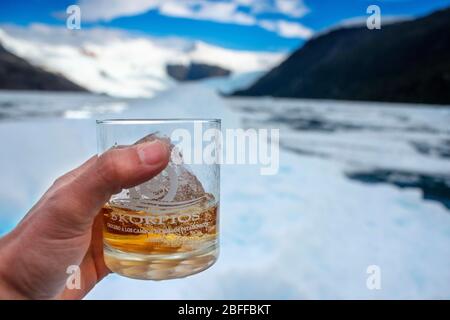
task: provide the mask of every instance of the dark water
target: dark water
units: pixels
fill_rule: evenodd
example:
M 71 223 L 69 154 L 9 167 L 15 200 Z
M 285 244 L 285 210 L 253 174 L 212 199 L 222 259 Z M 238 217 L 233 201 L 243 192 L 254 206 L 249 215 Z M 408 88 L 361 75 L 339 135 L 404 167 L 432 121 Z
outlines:
M 412 172 L 395 170 L 377 169 L 377 170 L 347 173 L 346 176 L 351 179 L 370 184 L 387 183 L 394 185 L 400 188 L 408 188 L 421 189 L 424 200 L 430 200 L 440 202 L 450 211 L 450 175 L 429 175 Z
M 368 103 L 351 103 L 331 101 L 320 102 L 304 100 L 293 101 L 272 99 L 264 102 L 244 100 L 235 102 L 235 109 L 242 113 L 245 127 L 281 127 L 281 147 L 300 156 L 312 157 L 345 163 L 347 169 L 342 173 L 349 179 L 368 184 L 390 184 L 403 189 L 418 189 L 422 191 L 423 199 L 438 202 L 450 210 L 450 107 L 437 108 L 430 106 L 380 104 Z

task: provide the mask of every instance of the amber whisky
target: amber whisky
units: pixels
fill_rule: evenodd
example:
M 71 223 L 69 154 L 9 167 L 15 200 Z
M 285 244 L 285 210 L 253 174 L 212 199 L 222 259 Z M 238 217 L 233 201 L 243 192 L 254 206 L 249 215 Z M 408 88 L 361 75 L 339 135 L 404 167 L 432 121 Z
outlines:
M 191 201 L 163 206 L 146 203 L 143 209 L 136 208 L 130 209 L 119 202 L 112 201 L 102 208 L 104 228 L 105 262 L 112 271 L 133 278 L 157 280 L 182 277 L 202 271 L 212 265 L 217 258 L 218 250 L 217 242 L 218 236 L 218 206 L 213 197 L 207 194 L 201 198 Z

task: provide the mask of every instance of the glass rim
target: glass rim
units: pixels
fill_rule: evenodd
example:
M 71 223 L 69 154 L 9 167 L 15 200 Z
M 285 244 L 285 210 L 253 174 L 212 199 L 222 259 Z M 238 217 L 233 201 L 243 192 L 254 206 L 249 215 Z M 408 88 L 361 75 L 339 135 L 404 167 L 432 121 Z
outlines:
M 136 118 L 137 119 L 110 119 L 96 120 L 96 125 L 103 124 L 115 124 L 119 125 L 144 124 L 160 124 L 183 123 L 221 123 L 221 119 L 215 118 L 188 118 L 184 119 L 180 118 L 171 118 L 149 119 L 144 118 L 140 119 Z

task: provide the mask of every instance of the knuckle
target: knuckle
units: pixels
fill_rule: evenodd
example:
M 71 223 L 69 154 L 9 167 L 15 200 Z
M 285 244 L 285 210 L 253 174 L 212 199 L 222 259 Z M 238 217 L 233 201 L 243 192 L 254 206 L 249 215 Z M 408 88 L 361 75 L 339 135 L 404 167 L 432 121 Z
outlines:
M 65 187 L 61 187 L 57 188 L 59 189 L 51 190 L 45 196 L 45 204 L 48 211 L 53 212 L 57 212 L 61 211 L 61 208 L 64 207 L 64 196 L 65 192 L 64 191 Z
M 79 212 L 85 212 L 88 208 L 85 201 L 80 197 L 73 195 L 73 191 L 70 184 L 66 184 L 48 195 L 45 200 L 45 208 L 44 213 L 47 217 L 51 217 L 51 223 L 47 223 L 47 230 L 52 237 L 63 238 L 70 234 L 74 231 L 85 226 L 89 221 L 88 219 L 84 219 L 82 215 L 73 214 Z
M 120 184 L 120 172 L 117 161 L 117 154 L 114 149 L 101 155 L 98 159 L 97 173 L 104 182 L 114 188 L 118 188 L 118 184 Z
M 66 184 L 66 183 L 68 179 L 67 175 L 62 175 L 64 176 L 61 176 L 55 179 L 52 185 L 52 187 L 59 187 L 65 184 Z

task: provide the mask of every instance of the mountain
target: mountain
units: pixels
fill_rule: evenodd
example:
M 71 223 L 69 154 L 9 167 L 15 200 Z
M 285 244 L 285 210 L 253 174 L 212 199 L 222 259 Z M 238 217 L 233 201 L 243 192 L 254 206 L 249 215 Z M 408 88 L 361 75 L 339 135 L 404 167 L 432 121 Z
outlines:
M 382 26 L 382 30 L 370 30 L 365 27 L 341 28 L 319 36 L 306 43 L 303 47 L 296 51 L 277 67 L 267 73 L 248 89 L 235 92 L 238 96 L 267 96 L 297 98 L 357 100 L 440 104 L 450 104 L 450 9 L 446 9 L 418 19 Z
M 32 65 L 26 61 L 9 52 L 0 44 L 0 89 L 19 90 L 41 90 L 64 91 L 86 91 L 85 89 L 60 75 L 54 74 Z
M 216 66 L 206 64 L 198 63 L 192 63 L 186 66 L 184 65 L 174 65 L 170 64 L 166 66 L 167 73 L 174 79 L 180 81 L 188 81 L 199 80 L 214 77 L 229 76 L 231 72 L 229 70 Z
M 96 28 L 84 28 L 80 30 L 69 30 L 64 27 L 58 27 L 39 24 L 33 24 L 27 27 L 22 27 L 11 25 L 0 25 L 0 40 L 7 50 L 28 61 L 32 64 L 63 75 L 68 79 L 93 92 L 126 97 L 150 97 L 177 84 L 168 73 L 166 69 L 168 65 L 177 65 L 204 64 L 221 68 L 237 74 L 269 70 L 285 58 L 285 54 L 281 53 L 242 51 L 223 48 L 202 42 L 176 38 L 158 38 L 116 29 Z

